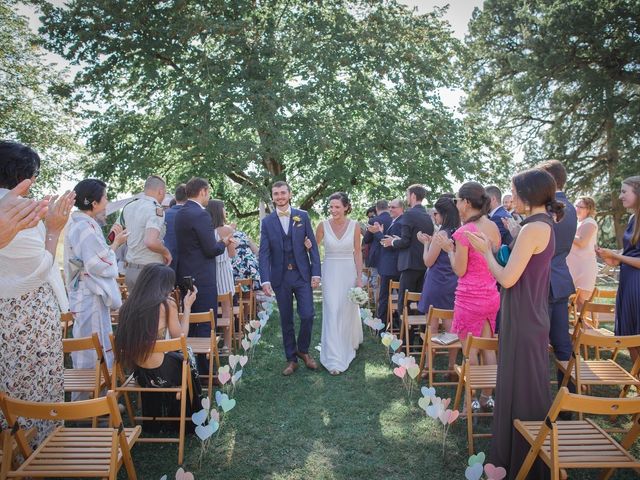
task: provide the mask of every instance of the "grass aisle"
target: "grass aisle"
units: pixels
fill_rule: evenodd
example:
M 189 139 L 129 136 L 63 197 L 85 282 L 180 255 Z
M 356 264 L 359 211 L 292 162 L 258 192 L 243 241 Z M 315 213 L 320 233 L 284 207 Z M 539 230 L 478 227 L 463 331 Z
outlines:
M 281 372 L 284 367 L 279 321 L 276 309 L 233 397 L 237 400 L 237 407 L 229 413 L 219 435 L 210 447 L 199 469 L 197 463 L 201 444 L 197 437 L 189 436 L 186 444 L 185 469 L 194 474 L 196 480 L 213 479 L 270 479 L 277 480 L 312 479 L 463 479 L 467 460 L 466 423 L 460 420 L 453 424 L 447 439 L 447 453 L 442 456 L 442 429 L 440 424 L 427 417 L 417 404 L 420 393 L 415 388 L 410 402 L 400 380 L 393 375 L 382 345 L 365 331 L 365 340 L 349 370 L 338 377 L 333 377 L 324 369 L 315 372 L 304 369 L 303 363 L 292 377 L 282 377 Z M 139 444 L 134 448 L 133 455 L 139 477 L 145 480 L 158 479 L 164 474 L 173 480 L 177 466 L 177 445 Z M 321 330 L 321 312 L 318 304 L 312 347 L 319 344 Z M 594 471 L 588 474 L 572 471 L 570 478 L 597 478 Z M 476 440 L 476 451 L 488 451 L 488 439 Z M 453 389 L 440 388 L 437 395 L 454 398 Z M 632 472 L 619 473 L 614 478 L 636 478 Z M 319 352 L 313 348 L 312 355 L 319 361 Z

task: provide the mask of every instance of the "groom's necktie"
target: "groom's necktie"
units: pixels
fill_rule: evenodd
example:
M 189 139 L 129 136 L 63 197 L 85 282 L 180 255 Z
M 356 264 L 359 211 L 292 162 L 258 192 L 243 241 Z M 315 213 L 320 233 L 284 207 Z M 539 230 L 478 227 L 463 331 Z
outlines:
M 283 217 L 288 217 L 290 216 L 290 212 L 288 211 L 278 211 L 278 216 Z

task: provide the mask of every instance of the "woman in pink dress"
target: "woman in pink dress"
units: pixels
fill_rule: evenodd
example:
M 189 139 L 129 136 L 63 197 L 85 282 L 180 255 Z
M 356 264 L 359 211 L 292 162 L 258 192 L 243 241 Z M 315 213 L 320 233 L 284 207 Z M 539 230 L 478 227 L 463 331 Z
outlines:
M 489 199 L 482 185 L 476 182 L 466 182 L 460 189 L 455 200 L 463 225 L 453 235 L 453 240 L 439 233 L 433 237 L 448 254 L 454 272 L 459 278 L 455 294 L 454 317 L 451 331 L 459 336 L 464 348 L 468 334 L 477 337 L 494 337 L 496 316 L 500 305 L 500 296 L 494 279 L 483 256 L 471 247 L 465 232 L 481 232 L 495 245 L 500 245 L 501 241 L 500 233 L 495 223 L 488 219 Z M 478 355 L 482 355 L 484 365 L 496 364 L 496 356 L 494 351 L 479 351 L 473 348 L 470 353 L 470 362 L 475 365 L 479 364 Z M 479 401 L 474 399 L 471 406 L 475 409 L 489 409 L 493 408 L 492 390 L 483 390 Z
M 575 205 L 578 222 L 578 226 L 571 250 L 566 260 L 572 278 L 577 291 L 576 305 L 579 312 L 584 304 L 591 296 L 595 287 L 598 269 L 595 248 L 597 243 L 598 225 L 595 220 L 596 206 L 594 199 L 590 197 L 579 197 Z

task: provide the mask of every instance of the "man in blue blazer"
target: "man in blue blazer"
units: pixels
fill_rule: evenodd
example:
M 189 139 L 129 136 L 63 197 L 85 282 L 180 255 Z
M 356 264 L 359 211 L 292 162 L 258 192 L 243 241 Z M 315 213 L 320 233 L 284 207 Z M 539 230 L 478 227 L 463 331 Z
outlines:
M 293 374 L 298 367 L 297 358 L 301 358 L 309 369 L 317 370 L 317 363 L 309 354 L 313 322 L 315 316 L 312 289 L 319 286 L 321 272 L 319 251 L 308 214 L 304 211 L 292 208 L 290 204 L 291 190 L 287 182 L 279 181 L 272 185 L 272 197 L 276 209 L 262 220 L 259 253 L 259 269 L 264 293 L 270 296 L 275 294 L 279 310 L 285 355 L 288 363 L 282 374 L 286 376 Z M 300 328 L 296 339 L 293 318 L 293 299 L 295 295 L 300 322 Z M 307 238 L 311 241 L 311 249 L 307 250 L 304 243 Z
M 512 215 L 506 210 L 502 204 L 502 194 L 499 188 L 492 185 L 485 188 L 485 190 L 490 199 L 490 208 L 489 217 L 498 227 L 501 237 L 501 244 L 510 245 L 513 239 L 509 231 L 505 226 L 502 220 L 512 218 Z
M 378 265 L 378 271 L 380 278 L 380 289 L 377 313 L 377 318 L 379 318 L 386 324 L 391 320 L 388 316 L 389 284 L 390 280 L 398 281 L 400 277 L 400 273 L 398 270 L 398 257 L 399 251 L 390 247 L 383 247 L 381 243 L 382 238 L 386 235 L 392 237 L 401 235 L 401 220 L 404 208 L 402 201 L 399 199 L 394 199 L 389 204 L 389 216 L 390 222 L 386 223 L 373 223 L 377 230 L 374 234 L 374 241 L 380 244 L 381 248 Z
M 216 242 L 214 230 L 210 215 L 204 208 L 209 199 L 210 188 L 208 182 L 201 178 L 192 178 L 185 186 L 187 200 L 183 207 L 178 210 L 175 217 L 175 229 L 178 257 L 176 269 L 177 284 L 184 286 L 184 277 L 192 277 L 194 285 L 198 288 L 197 298 L 192 306 L 192 312 L 207 312 L 212 308 L 215 316 L 217 312 L 216 257 L 224 252 L 226 247 L 231 241 L 231 237 Z M 199 337 L 209 337 L 211 333 L 211 327 L 207 322 L 189 326 L 189 335 Z M 205 374 L 208 370 L 208 363 L 202 358 L 198 358 L 198 370 Z
M 557 185 L 556 200 L 565 204 L 564 215 L 562 220 L 553 226 L 555 237 L 555 251 L 551 263 L 549 307 L 550 317 L 550 342 L 557 360 L 568 363 L 572 350 L 568 329 L 568 297 L 576 291 L 565 259 L 571 249 L 577 228 L 577 218 L 575 209 L 563 191 L 567 178 L 566 170 L 562 163 L 556 160 L 549 160 L 537 166 L 543 169 L 553 176 Z M 558 382 L 562 381 L 563 374 L 559 369 L 558 374 Z M 570 389 L 574 386 L 570 384 Z

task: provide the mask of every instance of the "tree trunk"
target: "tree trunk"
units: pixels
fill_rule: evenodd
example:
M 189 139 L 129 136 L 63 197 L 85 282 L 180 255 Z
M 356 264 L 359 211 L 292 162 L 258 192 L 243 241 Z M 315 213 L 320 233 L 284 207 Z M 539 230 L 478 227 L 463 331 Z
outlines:
M 622 248 L 622 240 L 625 228 L 623 222 L 623 218 L 625 211 L 621 203 L 618 198 L 618 193 L 619 185 L 617 184 L 618 180 L 616 173 L 619 162 L 619 150 L 616 144 L 614 129 L 616 121 L 612 113 L 611 117 L 607 120 L 605 125 L 606 137 L 606 150 L 607 158 L 608 180 L 607 184 L 610 197 L 610 207 L 612 214 L 614 231 L 618 248 Z

